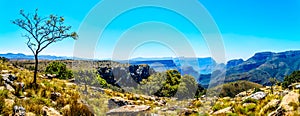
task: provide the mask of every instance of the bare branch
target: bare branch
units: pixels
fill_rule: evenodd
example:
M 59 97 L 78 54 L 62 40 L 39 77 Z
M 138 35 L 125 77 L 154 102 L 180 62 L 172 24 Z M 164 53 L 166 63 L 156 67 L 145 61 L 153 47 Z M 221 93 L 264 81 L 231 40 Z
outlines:
M 66 38 L 71 38 L 76 39 L 78 36 L 75 32 L 69 33 L 71 26 L 65 26 L 64 23 L 64 19 L 63 17 L 59 17 L 55 15 L 50 15 L 49 17 L 41 18 L 38 14 L 37 9 L 36 11 L 33 15 L 27 14 L 25 14 L 22 9 L 20 12 L 22 18 L 12 21 L 13 24 L 15 24 L 21 28 L 28 32 L 29 35 L 24 36 L 28 39 L 27 44 L 27 45 L 33 53 L 33 54 L 37 55 L 51 44 L 56 42 L 61 41 Z M 34 40 L 36 41 L 31 41 Z

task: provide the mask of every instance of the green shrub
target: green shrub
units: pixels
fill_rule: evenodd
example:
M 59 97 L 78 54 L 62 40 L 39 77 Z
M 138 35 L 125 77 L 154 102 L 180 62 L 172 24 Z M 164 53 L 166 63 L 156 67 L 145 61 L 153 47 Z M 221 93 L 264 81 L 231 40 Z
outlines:
M 4 62 L 8 62 L 9 60 L 9 59 L 4 57 L 0 57 L 0 60 Z
M 96 78 L 97 78 L 97 80 L 98 84 L 99 83 L 101 87 L 108 87 L 109 86 L 105 79 L 101 78 L 100 74 L 99 76 L 98 74 Z
M 212 108 L 212 109 L 214 112 L 222 109 L 223 107 L 220 103 L 216 103 Z
M 7 98 L 8 96 L 9 91 L 5 89 L 6 90 L 0 90 L 0 97 L 2 97 Z
M 243 103 L 257 103 L 259 101 L 251 98 L 248 98 L 244 100 Z
M 72 71 L 67 69 L 66 64 L 65 64 L 61 62 L 54 61 L 54 62 L 49 63 L 47 67 L 46 68 L 45 73 L 50 74 L 56 74 L 57 76 L 57 78 L 62 79 L 66 79 L 73 78 L 73 74 Z
M 253 88 L 262 88 L 263 86 L 259 84 L 248 81 L 242 80 L 243 81 L 239 81 L 227 83 L 220 85 L 217 86 L 209 89 L 210 92 L 216 92 L 211 94 L 218 95 L 221 97 L 234 97 L 241 92 L 246 91 Z
M 282 87 L 287 88 L 290 84 L 298 82 L 300 82 L 300 71 L 294 71 L 293 73 L 287 76 L 285 76 L 284 81 L 282 83 Z

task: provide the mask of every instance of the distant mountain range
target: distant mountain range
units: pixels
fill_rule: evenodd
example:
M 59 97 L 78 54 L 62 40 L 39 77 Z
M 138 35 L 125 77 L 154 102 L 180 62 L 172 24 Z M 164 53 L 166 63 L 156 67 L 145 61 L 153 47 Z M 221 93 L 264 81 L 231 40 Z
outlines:
M 213 85 L 217 85 L 218 81 L 221 81 L 217 79 L 221 79 L 222 78 L 220 77 L 225 75 L 225 83 L 229 82 L 233 82 L 239 80 L 246 80 L 264 85 L 270 85 L 269 80 L 269 78 L 273 77 L 280 81 L 282 81 L 286 75 L 290 75 L 293 71 L 300 70 L 300 51 L 288 51 L 284 52 L 277 53 L 271 52 L 263 52 L 257 53 L 252 57 L 244 61 L 241 59 L 234 60 L 228 61 L 226 66 L 227 70 L 225 72 L 217 71 L 212 72 L 212 74 L 201 75 L 198 79 L 199 83 L 207 87 L 209 83 Z M 217 82 L 210 82 L 211 77 L 212 78 L 216 78 Z
M 34 56 L 32 55 L 27 55 L 20 53 L 16 54 L 10 53 L 6 53 L 8 54 L 0 54 L 0 57 L 4 57 L 9 59 L 12 60 L 34 60 Z M 57 56 L 45 55 L 40 55 L 39 58 L 41 60 L 61 60 L 68 59 L 72 59 L 72 57 Z

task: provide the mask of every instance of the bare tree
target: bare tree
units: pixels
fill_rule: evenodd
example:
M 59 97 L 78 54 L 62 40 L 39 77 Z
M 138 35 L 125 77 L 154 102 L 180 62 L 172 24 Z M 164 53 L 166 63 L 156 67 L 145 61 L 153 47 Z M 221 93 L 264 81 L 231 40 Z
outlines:
M 26 35 L 22 35 L 27 39 L 27 45 L 33 53 L 35 60 L 34 79 L 33 83 L 36 84 L 36 81 L 38 69 L 38 57 L 39 53 L 49 46 L 51 44 L 56 42 L 61 41 L 66 38 L 70 38 L 77 39 L 78 37 L 77 33 L 73 32 L 70 32 L 71 26 L 68 26 L 64 25 L 64 19 L 63 17 L 59 17 L 56 15 L 51 15 L 47 17 L 41 17 L 38 15 L 38 11 L 37 8 L 34 14 L 25 14 L 23 10 L 20 10 L 20 15 L 23 17 L 12 21 L 12 23 L 18 26 L 26 31 Z

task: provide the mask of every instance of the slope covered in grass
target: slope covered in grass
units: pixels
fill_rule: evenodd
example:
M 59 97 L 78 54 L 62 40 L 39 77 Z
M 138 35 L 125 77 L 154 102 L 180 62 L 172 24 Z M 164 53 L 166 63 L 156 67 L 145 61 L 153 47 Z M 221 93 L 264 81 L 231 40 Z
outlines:
M 256 88 L 262 88 L 263 86 L 259 84 L 248 81 L 246 81 L 242 80 L 244 81 L 239 81 L 227 83 L 217 86 L 213 88 L 211 88 L 211 91 L 216 91 L 220 92 L 219 95 L 221 97 L 236 97 L 234 96 L 241 92 L 251 89 Z M 217 94 L 216 92 L 215 94 Z

